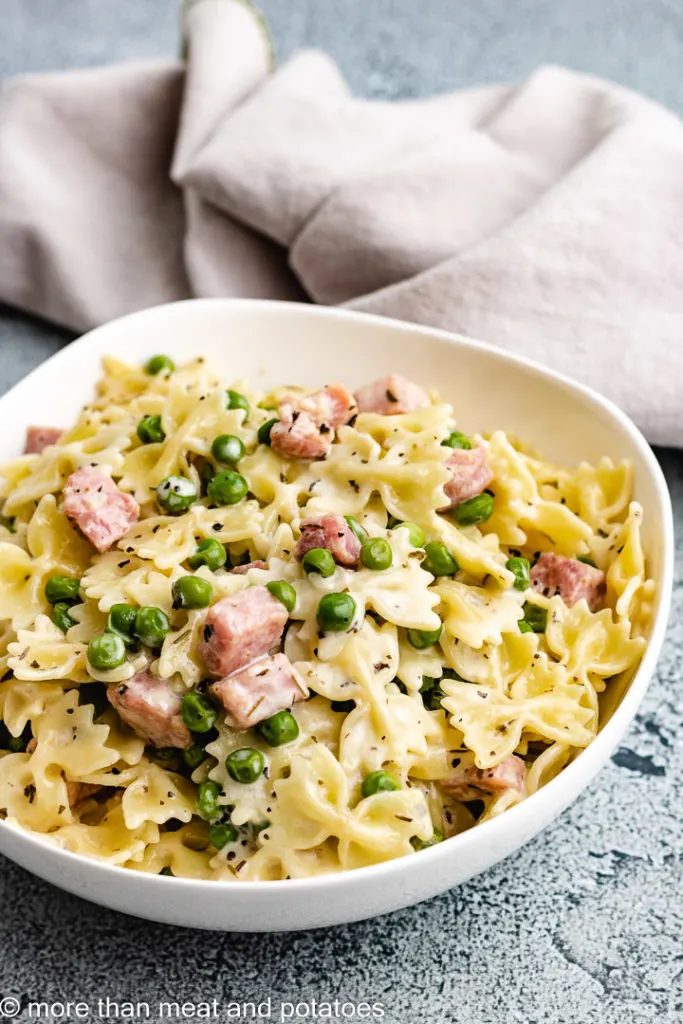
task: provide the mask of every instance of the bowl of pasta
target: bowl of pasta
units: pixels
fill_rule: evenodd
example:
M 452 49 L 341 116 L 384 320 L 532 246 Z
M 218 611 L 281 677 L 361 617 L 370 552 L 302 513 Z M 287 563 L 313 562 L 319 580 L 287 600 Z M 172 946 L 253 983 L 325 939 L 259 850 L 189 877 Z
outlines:
M 666 625 L 672 580 L 672 518 L 668 492 L 656 459 L 640 433 L 619 410 L 596 394 L 525 360 L 441 331 L 341 310 L 256 300 L 196 300 L 150 309 L 98 328 L 59 352 L 0 400 L 0 852 L 46 880 L 110 908 L 172 924 L 224 930 L 287 930 L 355 921 L 415 903 L 463 882 L 511 853 L 552 821 L 596 775 L 627 730 L 654 669 Z

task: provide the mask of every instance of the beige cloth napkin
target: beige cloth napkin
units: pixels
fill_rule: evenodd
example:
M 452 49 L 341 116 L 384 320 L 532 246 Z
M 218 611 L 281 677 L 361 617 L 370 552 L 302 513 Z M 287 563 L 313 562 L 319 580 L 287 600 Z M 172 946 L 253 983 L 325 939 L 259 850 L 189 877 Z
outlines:
M 134 309 L 189 296 L 259 296 L 339 304 L 467 333 L 550 365 L 614 398 L 640 425 L 652 442 L 683 445 L 683 123 L 665 109 L 616 85 L 563 69 L 544 67 L 520 85 L 484 87 L 416 101 L 388 103 L 354 99 L 329 58 L 305 51 L 271 74 L 269 41 L 258 18 L 242 0 L 196 0 L 187 11 L 188 62 L 145 63 L 22 78 L 9 82 L 0 97 L 0 300 L 81 330 Z

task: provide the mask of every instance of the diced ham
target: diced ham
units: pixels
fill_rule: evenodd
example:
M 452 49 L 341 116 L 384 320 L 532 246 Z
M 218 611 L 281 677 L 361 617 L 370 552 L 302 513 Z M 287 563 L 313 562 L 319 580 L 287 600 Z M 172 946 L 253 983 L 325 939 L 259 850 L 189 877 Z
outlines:
M 24 454 L 40 454 L 48 447 L 58 443 L 64 432 L 59 428 L 47 426 L 31 426 L 27 428 Z
M 232 574 L 243 575 L 252 569 L 266 569 L 266 562 L 262 560 L 256 560 L 244 564 L 233 567 L 230 571 Z
M 287 397 L 280 403 L 279 410 L 280 421 L 273 425 L 270 435 L 271 447 L 285 458 L 311 460 L 324 457 L 329 451 L 337 429 L 350 420 L 357 411 L 353 397 L 343 385 L 338 384 L 325 387 L 319 391 L 301 398 Z
M 184 749 L 191 745 L 191 735 L 181 717 L 181 699 L 175 692 L 168 681 L 152 674 L 147 668 L 125 682 L 108 686 L 107 697 L 122 719 L 140 736 L 156 747 L 174 747 Z
M 605 591 L 605 575 L 602 570 L 575 559 L 561 556 L 554 553 L 543 553 L 531 570 L 531 585 L 534 590 L 548 597 L 558 595 L 569 608 L 584 598 L 592 612 L 596 610 Z
M 332 441 L 331 429 L 319 424 L 308 414 L 299 412 L 292 406 L 284 404 L 280 408 L 280 421 L 272 427 L 270 438 L 271 448 L 289 460 L 298 459 L 309 461 L 325 457 L 329 452 Z
M 494 794 L 510 789 L 523 791 L 526 774 L 525 762 L 518 755 L 510 755 L 497 766 L 487 769 L 478 769 L 474 765 L 457 767 L 451 775 L 441 782 L 441 787 L 447 794 L 460 801 L 467 801 L 481 798 L 482 794 Z
M 356 404 L 354 398 L 344 385 L 340 384 L 326 385 L 323 389 L 298 399 L 295 403 L 297 408 L 301 411 L 309 414 L 318 422 L 326 425 L 335 431 L 350 420 L 357 412 Z
M 64 496 L 63 511 L 100 553 L 106 551 L 123 536 L 139 518 L 140 510 L 138 503 L 130 494 L 122 492 L 108 475 L 88 466 L 75 471 L 66 481 L 63 488 Z
M 298 682 L 290 661 L 284 654 L 279 653 L 258 660 L 239 671 L 213 684 L 210 688 L 211 693 L 220 701 L 226 711 L 231 725 L 238 729 L 247 729 L 289 707 L 295 702 L 305 698 L 306 692 Z
M 100 790 L 102 787 L 98 785 L 74 781 L 67 781 L 67 792 L 70 808 L 75 809 L 81 803 L 89 797 Z
M 206 618 L 199 651 L 210 673 L 217 677 L 228 676 L 269 652 L 279 642 L 289 615 L 284 605 L 272 595 L 265 586 L 253 586 L 235 595 L 223 598 L 211 607 Z
M 428 396 L 423 389 L 413 382 L 397 375 L 392 374 L 362 387 L 355 392 L 355 397 L 358 407 L 358 411 L 362 413 L 368 412 L 383 415 L 393 415 L 406 413 L 425 408 L 430 404 Z
M 493 478 L 493 474 L 488 466 L 486 459 L 486 451 L 480 444 L 470 449 L 454 449 L 446 462 L 446 468 L 451 472 L 451 478 L 444 486 L 444 491 L 450 503 L 442 511 L 455 507 L 480 494 L 484 491 Z
M 326 548 L 332 555 L 337 563 L 346 567 L 357 566 L 360 555 L 361 543 L 342 515 L 330 513 L 322 516 L 306 518 L 301 524 L 301 535 L 297 542 L 294 553 L 296 558 L 301 560 L 306 553 L 314 548 Z

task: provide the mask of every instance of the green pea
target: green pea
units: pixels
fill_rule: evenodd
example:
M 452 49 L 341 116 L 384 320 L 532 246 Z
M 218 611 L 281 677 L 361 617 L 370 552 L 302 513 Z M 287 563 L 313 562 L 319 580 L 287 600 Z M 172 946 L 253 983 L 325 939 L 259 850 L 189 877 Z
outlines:
M 547 624 L 547 610 L 539 605 L 526 601 L 523 606 L 524 617 L 522 621 L 526 623 L 529 629 L 520 630 L 527 633 L 530 630 L 536 633 L 541 633 L 545 632 Z
M 227 558 L 226 550 L 220 542 L 213 538 L 208 538 L 201 541 L 197 546 L 194 554 L 188 558 L 188 565 L 193 571 L 203 566 L 208 567 L 211 571 L 215 571 L 221 568 L 226 564 Z
M 258 730 L 270 747 L 277 747 L 294 741 L 299 735 L 299 726 L 295 717 L 287 710 L 282 710 L 264 721 L 259 725 Z
M 160 443 L 164 441 L 166 436 L 161 423 L 161 415 L 148 415 L 139 422 L 137 428 L 137 435 L 139 439 L 143 444 L 156 443 Z
M 275 417 L 266 421 L 260 425 L 257 431 L 257 438 L 259 443 L 270 446 L 271 432 L 273 428 L 279 421 L 279 419 Z
M 423 530 L 415 523 L 408 521 L 407 521 L 397 523 L 393 528 L 395 530 L 406 528 L 408 531 L 411 545 L 416 548 L 420 548 L 424 546 L 426 542 L 426 536 Z
M 9 532 L 13 534 L 17 532 L 16 529 L 16 517 L 6 516 L 0 512 L 0 527 L 5 528 Z
M 245 447 L 241 439 L 234 435 L 226 434 L 222 434 L 213 439 L 211 450 L 212 455 L 219 463 L 228 464 L 235 464 L 245 455 Z
M 151 753 L 151 756 L 159 761 L 175 761 L 180 752 L 176 746 L 153 746 Z
M 407 634 L 408 639 L 411 645 L 418 650 L 422 650 L 434 645 L 440 638 L 444 626 L 441 623 L 436 629 L 430 630 L 408 629 Z
M 69 614 L 71 606 L 65 602 L 58 602 L 53 607 L 51 619 L 54 624 L 64 633 L 65 633 L 77 623 L 73 620 Z
M 313 548 L 306 552 L 302 560 L 302 566 L 307 573 L 317 573 L 324 577 L 330 577 L 335 572 L 336 564 L 332 554 L 325 548 Z
M 492 514 L 494 509 L 494 499 L 492 495 L 485 492 L 462 503 L 454 508 L 452 514 L 458 524 L 464 526 L 477 524 L 488 520 Z
M 236 842 L 238 838 L 238 830 L 230 823 L 216 823 L 209 828 L 208 837 L 211 844 L 218 850 L 223 849 L 226 845 Z
M 444 837 L 442 831 L 435 827 L 432 837 L 427 840 L 422 840 L 417 837 L 413 837 L 411 840 L 411 844 L 416 851 L 419 851 L 433 846 L 443 841 Z
M 21 735 L 16 738 L 11 734 L 4 722 L 0 720 L 0 750 L 4 750 L 13 753 L 24 753 L 32 737 L 30 727 L 26 726 Z
M 213 729 L 217 716 L 217 711 L 207 698 L 202 693 L 191 692 L 184 695 L 181 706 L 181 715 L 184 723 L 190 731 L 198 733 L 205 733 Z
M 184 762 L 190 769 L 194 770 L 204 761 L 206 754 L 203 747 L 200 744 L 195 743 L 183 750 L 182 755 Z
M 360 555 L 360 559 L 363 565 L 370 569 L 378 571 L 384 571 L 391 567 L 393 559 L 392 551 L 389 542 L 384 538 L 376 537 L 367 539 L 362 545 Z
M 172 586 L 173 608 L 177 609 L 181 608 L 191 610 L 208 607 L 211 601 L 213 587 L 209 581 L 197 576 L 186 575 L 181 577 L 174 582 Z
M 351 595 L 344 593 L 328 593 L 322 597 L 317 610 L 317 620 L 320 630 L 324 632 L 339 632 L 347 630 L 353 621 L 356 611 L 356 603 Z
M 441 702 L 445 695 L 437 681 L 435 681 L 435 685 L 423 692 L 423 704 L 428 710 L 437 711 L 441 709 Z
M 369 774 L 364 780 L 362 784 L 362 796 L 366 798 L 381 792 L 395 791 L 401 789 L 398 781 L 389 773 L 383 770 L 378 770 Z
M 218 783 L 212 780 L 208 780 L 199 784 L 197 789 L 196 806 L 197 813 L 205 820 L 210 822 L 219 817 L 224 813 L 224 809 L 219 805 L 218 800 L 222 792 L 221 787 Z
M 156 375 L 162 372 L 172 373 L 176 368 L 174 361 L 168 355 L 156 355 L 149 359 L 145 367 L 146 372 L 151 375 Z
M 295 607 L 297 598 L 295 589 L 292 585 L 285 581 L 273 581 L 266 584 L 267 588 L 273 596 L 283 604 L 289 613 L 293 612 Z
M 156 493 L 157 501 L 161 508 L 172 515 L 178 515 L 188 510 L 196 501 L 198 497 L 198 491 L 193 481 L 178 475 L 171 475 L 162 480 L 158 486 Z
M 202 462 L 200 473 L 202 490 L 204 494 L 207 492 L 209 484 L 210 484 L 216 474 L 216 470 L 213 464 L 209 461 Z
M 244 476 L 235 471 L 227 470 L 217 473 L 209 483 L 207 487 L 207 495 L 212 504 L 217 506 L 232 505 L 241 501 L 248 492 L 248 483 Z
M 120 667 L 126 661 L 126 650 L 124 642 L 120 637 L 112 633 L 105 633 L 92 638 L 88 645 L 88 660 L 93 668 L 100 671 L 108 671 Z
M 25 752 L 28 745 L 29 740 L 25 740 L 23 736 L 17 737 L 10 736 L 7 747 L 6 748 L 12 753 L 21 753 Z
M 347 524 L 357 538 L 362 544 L 367 538 L 367 533 L 358 520 L 353 516 L 349 515 L 345 515 L 344 518 Z
M 433 541 L 424 545 L 425 557 L 421 563 L 421 567 L 435 576 L 449 576 L 453 575 L 457 572 L 459 567 L 456 561 L 442 542 L 438 541 Z
M 588 556 L 577 556 L 577 561 L 590 566 L 594 568 L 597 568 L 596 564 L 594 560 Z
M 528 559 L 521 557 L 512 557 L 506 561 L 505 566 L 514 575 L 515 579 L 513 585 L 515 589 L 522 591 L 527 590 L 530 585 L 530 563 Z
M 120 636 L 124 641 L 129 644 L 133 641 L 135 630 L 138 612 L 136 608 L 126 603 L 117 603 L 111 607 L 108 615 L 106 631 Z
M 248 401 L 244 395 L 231 389 L 226 391 L 226 408 L 231 409 L 240 409 L 244 411 L 245 415 L 244 420 L 248 417 L 250 409 Z
M 265 766 L 265 760 L 261 751 L 251 746 L 237 749 L 230 753 L 226 759 L 226 768 L 230 776 L 234 781 L 244 784 L 254 783 L 261 775 Z
M 448 436 L 442 443 L 442 445 L 453 449 L 463 449 L 468 450 L 472 448 L 472 444 L 469 438 L 462 432 L 456 430 L 451 432 Z
M 81 582 L 79 578 L 70 577 L 55 574 L 49 577 L 45 586 L 45 596 L 49 603 L 53 604 L 60 603 L 74 604 L 79 602 L 80 598 L 79 594 Z
M 144 646 L 154 649 L 161 647 L 166 636 L 171 629 L 169 618 L 163 610 L 154 606 L 145 606 L 137 611 L 134 629 L 134 633 Z

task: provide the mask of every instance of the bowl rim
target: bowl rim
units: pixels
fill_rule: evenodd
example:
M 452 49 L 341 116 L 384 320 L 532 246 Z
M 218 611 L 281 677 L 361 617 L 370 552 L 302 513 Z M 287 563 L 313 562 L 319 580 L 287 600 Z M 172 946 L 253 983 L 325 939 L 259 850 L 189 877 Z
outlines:
M 139 323 L 178 311 L 219 309 L 301 316 L 319 320 L 340 319 L 371 327 L 380 326 L 404 333 L 417 333 L 473 351 L 480 352 L 500 362 L 515 365 L 546 382 L 582 397 L 593 410 L 607 415 L 616 424 L 647 467 L 660 504 L 662 535 L 662 571 L 658 586 L 650 638 L 641 661 L 626 692 L 605 725 L 596 736 L 560 773 L 529 797 L 487 821 L 421 852 L 420 866 L 433 869 L 441 858 L 467 852 L 483 843 L 493 847 L 497 835 L 522 824 L 542 803 L 555 804 L 560 814 L 600 770 L 628 728 L 646 692 L 657 663 L 667 629 L 673 585 L 674 539 L 673 516 L 670 494 L 661 466 L 641 431 L 615 403 L 588 386 L 528 358 L 461 334 L 408 321 L 343 308 L 277 300 L 232 298 L 185 299 L 153 306 L 113 319 L 76 338 L 33 369 L 0 397 L 0 402 L 17 390 L 29 388 L 34 377 L 69 353 L 125 328 L 135 330 Z M 401 875 L 417 865 L 410 855 L 352 869 L 295 879 L 251 881 L 198 879 L 141 872 L 63 848 L 42 835 L 24 830 L 20 824 L 0 819 L 0 833 L 7 830 L 20 840 L 40 850 L 85 866 L 121 883 L 125 877 L 130 885 L 172 885 L 196 891 L 207 889 L 217 895 L 227 889 L 245 896 L 274 891 L 298 893 L 348 885 Z M 581 785 L 581 774 L 588 775 Z

